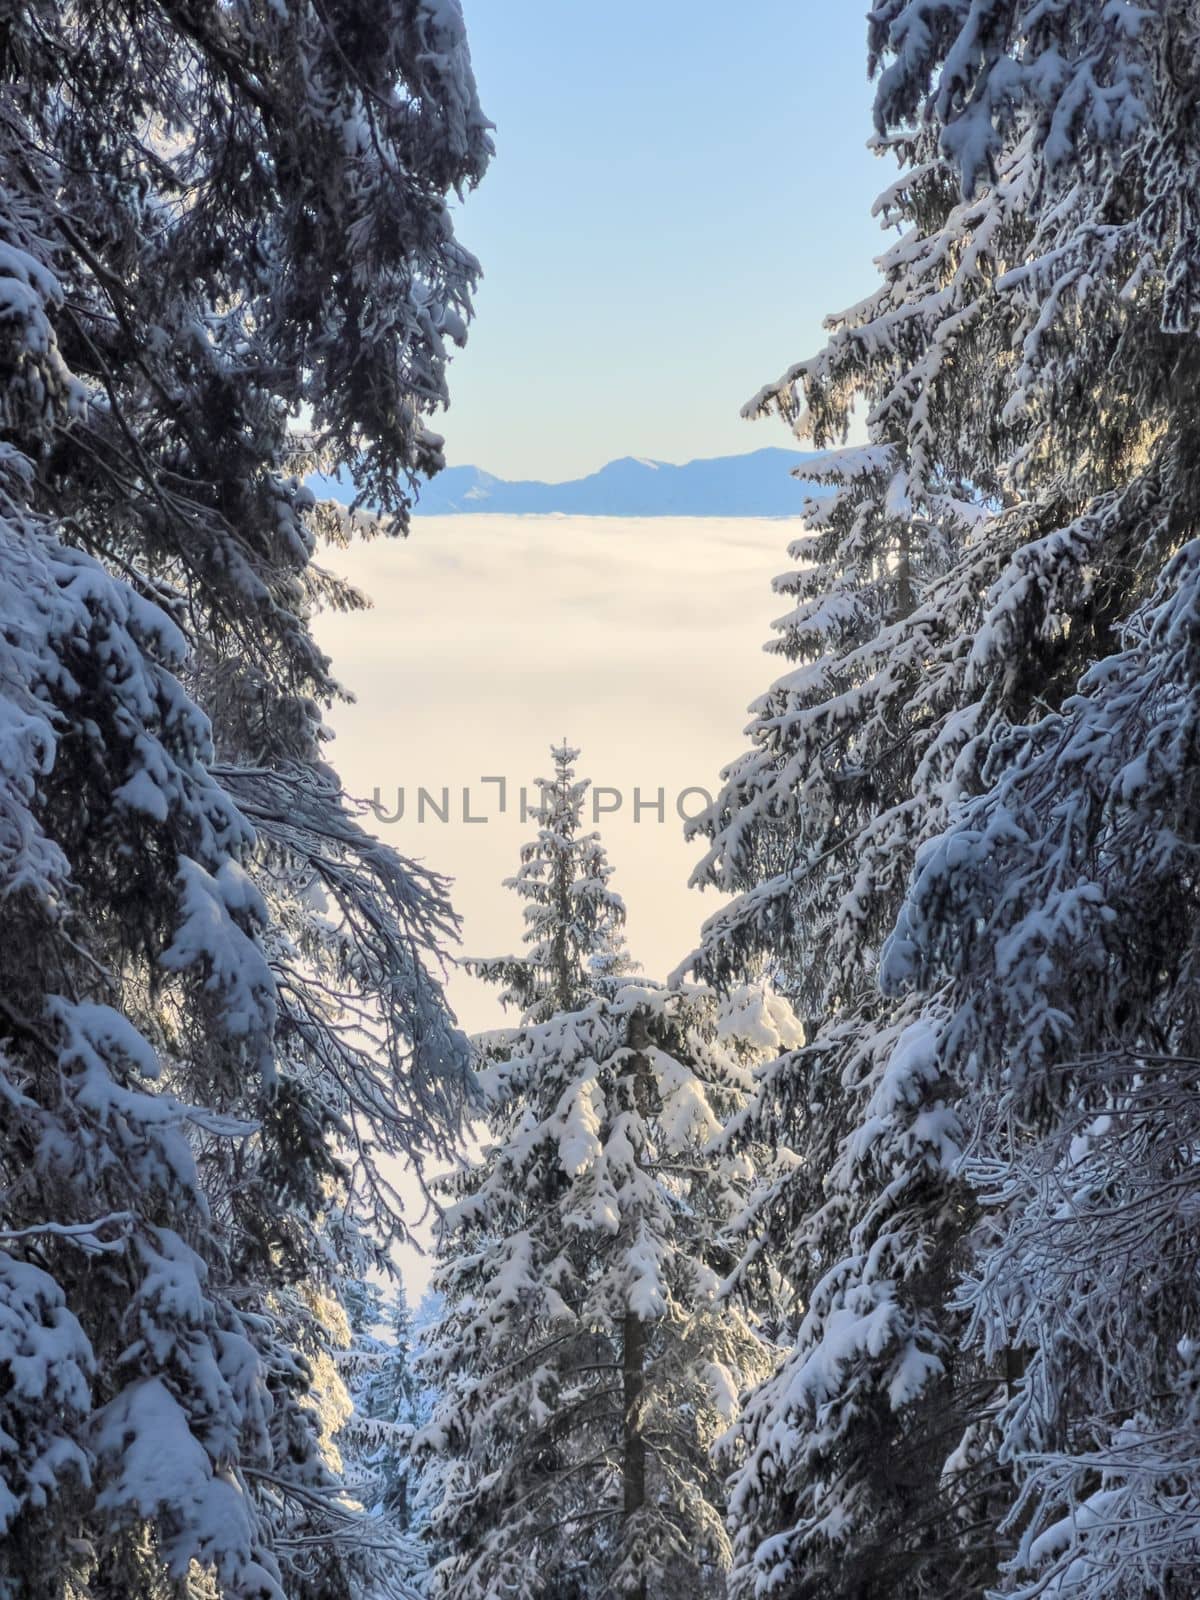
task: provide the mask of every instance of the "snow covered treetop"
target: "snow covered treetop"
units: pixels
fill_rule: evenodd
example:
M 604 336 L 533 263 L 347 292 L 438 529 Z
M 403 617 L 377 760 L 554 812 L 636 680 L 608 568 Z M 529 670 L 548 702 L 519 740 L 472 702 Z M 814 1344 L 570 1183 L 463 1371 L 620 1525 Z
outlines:
M 575 777 L 575 764 L 580 752 L 564 743 L 550 749 L 554 762 L 554 778 L 537 780 L 543 798 L 537 813 L 538 836 L 521 849 L 519 870 L 504 883 L 524 900 L 525 955 L 473 960 L 467 964 L 476 975 L 503 986 L 502 1003 L 517 1008 L 526 1021 L 543 1021 L 558 1011 L 573 1011 L 586 1002 L 608 980 L 632 969 L 621 931 L 625 918 L 625 902 L 609 885 L 613 873 L 599 834 L 583 830 L 583 809 L 591 781 Z

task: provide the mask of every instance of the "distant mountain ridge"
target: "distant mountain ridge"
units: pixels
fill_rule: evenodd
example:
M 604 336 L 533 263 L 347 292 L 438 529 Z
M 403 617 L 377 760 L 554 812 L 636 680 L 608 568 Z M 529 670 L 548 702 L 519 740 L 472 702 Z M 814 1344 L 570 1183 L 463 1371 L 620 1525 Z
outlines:
M 696 460 L 680 465 L 632 457 L 619 458 L 586 477 L 561 483 L 504 480 L 473 466 L 450 467 L 422 486 L 415 516 L 480 514 L 556 514 L 582 516 L 654 517 L 658 516 L 785 517 L 801 515 L 806 495 L 828 492 L 791 475 L 813 457 L 805 452 L 769 447 L 745 454 Z M 354 496 L 347 480 L 340 475 L 337 479 L 314 475 L 308 482 L 316 494 L 348 504 Z

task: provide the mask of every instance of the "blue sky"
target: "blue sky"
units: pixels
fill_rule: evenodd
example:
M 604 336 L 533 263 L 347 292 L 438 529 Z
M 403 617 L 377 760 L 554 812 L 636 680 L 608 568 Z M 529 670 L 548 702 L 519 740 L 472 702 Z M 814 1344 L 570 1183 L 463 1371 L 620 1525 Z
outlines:
M 862 8 L 832 0 L 756 0 L 740 7 L 714 0 L 462 0 L 483 102 L 496 127 L 497 160 L 458 218 L 460 235 L 483 261 L 485 275 L 468 349 L 453 363 L 451 411 L 444 418 L 448 459 L 512 477 L 565 479 L 626 453 L 677 461 L 787 442 L 780 425 L 742 423 L 738 408 L 761 384 L 821 343 L 821 317 L 861 298 L 872 285 L 880 235 L 869 208 L 889 173 L 865 148 L 871 129 Z

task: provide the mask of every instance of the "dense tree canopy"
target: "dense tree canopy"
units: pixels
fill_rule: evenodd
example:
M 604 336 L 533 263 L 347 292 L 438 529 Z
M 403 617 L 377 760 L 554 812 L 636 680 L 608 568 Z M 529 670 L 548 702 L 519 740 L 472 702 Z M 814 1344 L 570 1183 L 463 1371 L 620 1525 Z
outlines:
M 827 322 L 828 342 L 751 401 L 818 447 L 773 645 L 782 673 L 753 706 L 749 745 L 692 831 L 705 845 L 695 879 L 727 896 L 671 985 L 633 978 L 609 864 L 565 743 L 513 878 L 526 923 L 519 954 L 467 964 L 502 989 L 511 1024 L 467 1042 L 442 996 L 442 948 L 457 932 L 444 881 L 373 839 L 324 755 L 337 681 L 312 632 L 317 609 L 364 604 L 317 556 L 354 527 L 305 488 L 309 473 L 347 468 L 385 531 L 403 532 L 419 480 L 440 467 L 448 355 L 465 338 L 478 266 L 456 238 L 449 206 L 481 178 L 491 154 L 457 0 L 36 0 L 0 9 L 0 1562 L 1 1600 L 398 1600 L 426 1583 L 443 1600 L 1044 1600 L 1189 1600 L 1200 1568 L 1197 860 L 1200 832 L 1200 18 L 1191 0 L 877 0 L 866 17 L 877 151 L 897 168 L 876 209 L 889 234 L 872 294 Z M 382 1279 L 410 1228 L 399 1189 L 442 1164 L 437 1313 L 419 1378 L 406 1311 L 381 1330 Z M 477 1158 L 457 1163 L 466 1106 L 482 1118 Z
M 753 743 L 700 828 L 712 845 L 698 876 L 736 893 L 708 924 L 696 968 L 724 980 L 766 955 L 809 1020 L 809 1041 L 770 1068 L 747 1126 L 795 1145 L 802 1157 L 792 1181 L 766 1195 L 748 1232 L 749 1262 L 780 1260 L 799 1292 L 794 1352 L 746 1408 L 747 1457 L 733 1496 L 739 1594 L 975 1594 L 988 1584 L 1052 1583 L 1079 1595 L 1156 1593 L 1195 1557 L 1186 1446 L 1162 1449 L 1186 1403 L 1193 1256 L 1177 1245 L 1170 1207 L 1117 1267 L 1112 1229 L 1133 1193 L 1163 1198 L 1190 1147 L 1170 1107 L 1189 1078 L 1181 1030 L 1190 1002 L 1190 660 L 1197 246 L 1194 221 L 1196 25 L 1188 6 L 892 2 L 870 11 L 878 144 L 901 164 L 877 210 L 901 232 L 881 257 L 881 288 L 830 324 L 829 345 L 759 395 L 751 411 L 777 410 L 822 446 L 837 446 L 858 405 L 869 439 L 805 465 L 834 492 L 810 506 L 777 643 L 791 667 L 755 707 Z M 1096 1247 L 1063 1262 L 1063 1241 L 1087 1235 Z

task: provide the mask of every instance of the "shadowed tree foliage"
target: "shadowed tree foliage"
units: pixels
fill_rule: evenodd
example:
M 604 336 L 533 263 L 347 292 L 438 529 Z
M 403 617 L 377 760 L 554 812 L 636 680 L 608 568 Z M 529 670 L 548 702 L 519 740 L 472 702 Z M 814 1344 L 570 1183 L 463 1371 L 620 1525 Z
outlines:
M 444 1149 L 463 1089 L 465 1053 L 444 1007 L 432 957 L 453 926 L 443 888 L 370 840 L 321 757 L 321 710 L 337 689 L 309 626 L 315 606 L 362 603 L 316 564 L 318 538 L 337 529 L 299 482 L 314 461 L 350 464 L 364 493 L 403 526 L 414 477 L 442 460 L 428 417 L 445 399 L 446 349 L 463 339 L 477 266 L 454 237 L 446 200 L 480 178 L 490 153 L 456 0 L 60 4 L 34 0 L 0 16 L 0 889 L 6 913 L 0 967 L 0 1592 L 16 1596 L 217 1594 L 251 1600 L 348 1595 L 387 1566 L 338 1490 L 310 1400 L 327 1340 L 315 1309 L 338 1268 L 376 1258 L 404 1224 L 379 1159 Z

